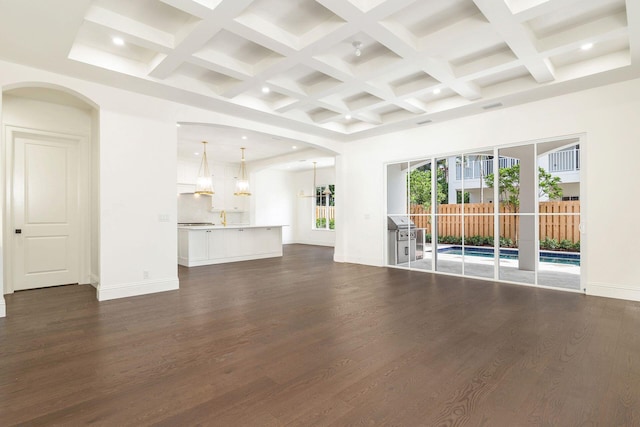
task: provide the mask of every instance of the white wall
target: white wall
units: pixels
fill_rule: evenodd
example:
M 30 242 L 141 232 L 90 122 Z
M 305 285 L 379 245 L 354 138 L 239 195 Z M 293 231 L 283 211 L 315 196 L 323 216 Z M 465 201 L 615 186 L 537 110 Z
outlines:
M 0 317 L 6 317 L 6 305 L 4 297 L 5 282 L 4 277 L 4 254 L 3 250 L 4 244 L 4 229 L 5 225 L 4 214 L 4 206 L 0 211 L 0 221 L 2 226 L 0 226 L 0 289 L 2 289 L 2 295 L 0 298 Z M 0 136 L 0 164 L 5 164 L 5 155 L 4 132 Z M 5 173 L 0 173 L 0 194 L 3 200 L 5 200 Z M 2 92 L 0 92 L 0 125 L 4 114 L 3 110 Z
M 252 178 L 251 182 L 253 195 L 254 207 L 252 223 L 259 225 L 285 225 L 282 229 L 283 244 L 295 243 L 294 232 L 296 220 L 296 205 L 297 199 L 290 172 L 283 171 L 272 169 L 265 169 L 252 174 Z
M 91 172 L 91 215 L 90 213 L 91 221 L 90 227 L 91 231 L 91 255 L 90 262 L 91 266 L 90 281 L 93 286 L 97 288 L 100 280 L 100 176 L 99 172 L 100 168 L 100 114 L 97 109 L 93 109 L 91 115 Z
M 101 213 L 101 251 L 100 255 L 101 273 L 98 298 L 103 299 L 174 289 L 178 287 L 176 256 L 177 252 L 176 211 L 176 152 L 177 130 L 174 123 L 144 118 L 101 109 L 100 153 Z M 165 223 L 162 219 L 163 215 L 169 219 Z
M 640 266 L 637 261 L 637 251 L 628 251 L 629 245 L 640 240 L 640 229 L 636 224 L 640 200 L 629 193 L 629 187 L 620 183 L 640 181 L 640 170 L 635 163 L 640 156 L 638 137 L 640 133 L 640 80 L 634 80 L 519 106 L 351 143 L 345 145 L 343 167 L 339 169 L 338 182 L 346 186 L 340 194 L 338 202 L 347 214 L 341 223 L 344 227 L 339 234 L 336 251 L 340 260 L 378 265 L 384 265 L 384 252 L 383 248 L 385 225 L 384 211 L 383 172 L 385 163 L 437 155 L 444 155 L 466 150 L 569 135 L 585 134 L 587 143 L 582 146 L 582 166 L 586 171 L 587 180 L 583 183 L 585 196 L 581 201 L 585 231 L 582 253 L 589 294 L 640 300 Z M 369 186 L 360 185 L 363 176 L 368 176 Z

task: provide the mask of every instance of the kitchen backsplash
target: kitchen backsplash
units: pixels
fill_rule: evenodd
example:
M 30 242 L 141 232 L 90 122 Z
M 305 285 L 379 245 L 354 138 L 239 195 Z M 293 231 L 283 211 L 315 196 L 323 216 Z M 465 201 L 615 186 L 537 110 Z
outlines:
M 194 194 L 178 194 L 178 200 L 177 211 L 178 223 L 184 223 L 207 222 L 218 224 L 222 221 L 220 217 L 220 211 L 211 212 L 211 198 L 208 196 L 198 196 Z M 227 224 L 249 224 L 249 212 L 241 212 L 227 211 Z

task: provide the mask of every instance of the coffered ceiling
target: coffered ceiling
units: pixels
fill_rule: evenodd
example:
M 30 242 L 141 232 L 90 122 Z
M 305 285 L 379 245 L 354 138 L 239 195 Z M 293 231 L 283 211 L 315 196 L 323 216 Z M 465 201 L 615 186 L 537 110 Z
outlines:
M 70 0 L 62 3 L 33 0 L 0 0 L 0 58 L 42 67 L 38 52 L 48 48 L 46 68 L 215 110 L 226 111 L 312 133 L 345 140 L 423 125 L 640 76 L 640 0 L 169 0 Z M 53 12 L 51 3 L 66 8 Z M 58 38 L 55 45 L 48 38 Z

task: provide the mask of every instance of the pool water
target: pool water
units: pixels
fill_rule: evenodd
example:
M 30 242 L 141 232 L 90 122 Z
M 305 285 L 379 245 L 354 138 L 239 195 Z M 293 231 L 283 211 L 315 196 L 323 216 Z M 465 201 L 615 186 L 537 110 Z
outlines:
M 566 264 L 580 266 L 580 254 L 578 253 L 555 252 L 549 251 L 540 251 L 540 262 L 544 262 L 560 264 Z M 464 254 L 468 256 L 475 256 L 487 258 L 494 258 L 494 248 L 472 247 L 465 247 L 464 250 Z M 518 249 L 500 249 L 499 256 L 502 259 L 509 259 L 518 260 Z M 443 253 L 455 255 L 462 255 L 463 249 L 461 246 L 452 246 L 439 249 L 437 253 Z

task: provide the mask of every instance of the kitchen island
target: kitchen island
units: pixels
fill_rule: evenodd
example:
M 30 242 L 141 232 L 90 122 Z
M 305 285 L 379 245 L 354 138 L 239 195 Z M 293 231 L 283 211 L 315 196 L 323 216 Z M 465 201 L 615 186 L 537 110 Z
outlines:
M 217 225 L 178 225 L 178 265 L 189 267 L 249 260 L 282 256 L 282 225 L 229 225 L 225 226 Z

